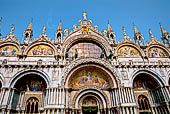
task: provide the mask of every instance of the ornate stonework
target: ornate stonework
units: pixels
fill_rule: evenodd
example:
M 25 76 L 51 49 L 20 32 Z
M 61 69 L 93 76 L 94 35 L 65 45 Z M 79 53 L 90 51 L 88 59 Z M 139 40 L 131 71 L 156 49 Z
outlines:
M 123 26 L 123 40 L 116 40 L 116 34 L 108 22 L 108 29 L 99 31 L 96 25 L 92 26 L 92 20 L 88 20 L 86 12 L 83 12 L 83 19 L 78 21 L 79 25 L 74 24 L 72 29 L 63 29 L 61 21 L 60 22 L 55 34 L 56 34 L 55 40 L 47 36 L 46 31 L 46 26 L 42 26 L 42 32 L 38 37 L 34 38 L 33 37 L 32 21 L 23 33 L 22 41 L 18 41 L 14 34 L 15 27 L 12 25 L 10 33 L 1 39 L 0 40 L 0 112 L 5 114 L 12 113 L 23 113 L 62 114 L 76 114 L 92 112 L 95 114 L 131 114 L 150 113 L 157 114 L 161 113 L 165 114 L 169 114 L 169 105 L 170 77 L 170 61 L 169 34 L 161 25 L 162 37 L 163 42 L 155 38 L 150 29 L 149 32 L 150 40 L 145 43 L 143 35 L 138 30 L 134 24 L 134 39 L 128 36 Z M 143 108 L 142 104 L 146 104 L 147 106 Z

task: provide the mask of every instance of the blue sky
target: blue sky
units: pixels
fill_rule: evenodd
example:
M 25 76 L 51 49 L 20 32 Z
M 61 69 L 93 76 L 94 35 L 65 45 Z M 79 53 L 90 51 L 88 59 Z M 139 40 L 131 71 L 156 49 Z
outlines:
M 148 30 L 151 28 L 153 35 L 159 39 L 161 38 L 161 32 L 159 24 L 160 22 L 164 28 L 170 33 L 170 0 L 59 0 L 61 1 L 55 0 L 1 0 L 0 3 L 1 4 L 0 9 L 0 17 L 2 17 L 2 23 L 1 32 L 3 37 L 10 32 L 11 26 L 13 23 L 15 26 L 15 30 L 14 32 L 16 37 L 18 37 L 21 41 L 23 32 L 27 27 L 32 18 L 33 20 L 33 38 L 38 37 L 42 32 L 43 25 L 46 25 L 47 29 L 46 35 L 50 37 L 55 40 L 55 32 L 59 24 L 61 18 L 63 29 L 67 28 L 69 29 L 73 29 L 73 24 L 79 24 L 77 20 L 82 19 L 82 12 L 85 11 L 87 12 L 87 18 L 92 20 L 92 25 L 98 25 L 98 30 L 108 29 L 107 28 L 108 19 L 112 28 L 115 32 L 117 41 L 118 41 L 123 37 L 122 26 L 124 26 L 127 32 L 127 35 L 133 38 L 134 33 L 133 28 L 133 22 L 139 31 L 144 35 L 145 41 L 149 40 Z

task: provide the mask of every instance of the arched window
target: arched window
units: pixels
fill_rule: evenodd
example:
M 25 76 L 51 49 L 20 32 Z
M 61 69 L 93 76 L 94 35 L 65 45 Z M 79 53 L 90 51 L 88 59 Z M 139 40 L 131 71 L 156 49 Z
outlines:
M 86 58 L 90 57 L 97 58 L 102 57 L 100 58 L 105 58 L 105 54 L 104 49 L 103 49 L 95 43 L 91 42 L 78 42 L 80 43 L 73 44 L 73 45 L 72 47 L 68 49 L 66 53 L 67 53 L 67 57 L 70 59 L 79 58 Z
M 38 113 L 38 102 L 39 102 L 37 98 L 33 97 L 31 97 L 31 98 L 27 100 L 26 105 L 26 113 Z
M 138 98 L 138 100 L 139 110 L 143 112 L 148 111 L 149 111 L 150 107 L 148 98 L 146 96 L 142 95 L 141 94 Z

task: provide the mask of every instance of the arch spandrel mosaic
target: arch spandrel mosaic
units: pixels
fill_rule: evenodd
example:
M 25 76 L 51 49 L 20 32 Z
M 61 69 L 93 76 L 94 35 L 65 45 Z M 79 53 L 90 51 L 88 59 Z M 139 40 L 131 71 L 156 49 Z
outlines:
M 20 52 L 19 51 L 16 47 L 11 45 L 6 45 L 8 46 L 4 46 L 0 48 L 0 56 L 18 56 L 16 55 Z
M 80 68 L 77 72 L 73 73 L 73 74 L 71 78 L 69 81 L 70 82 L 69 85 L 70 87 L 78 89 L 79 88 L 83 86 L 97 86 L 104 89 L 107 88 L 112 87 L 113 83 L 111 79 L 112 78 L 109 78 L 108 74 L 100 69 L 95 67 L 87 67 L 83 68 Z
M 28 54 L 26 55 L 31 56 L 45 56 L 54 55 L 54 50 L 50 47 L 46 45 L 38 45 L 36 46 L 35 46 L 29 50 Z
M 149 57 L 168 57 L 168 55 L 163 49 L 155 47 L 154 47 L 150 49 L 149 50 L 149 54 L 148 52 Z
M 121 57 L 140 57 L 140 54 L 138 50 L 130 46 L 122 46 L 122 47 L 118 49 L 117 55 Z

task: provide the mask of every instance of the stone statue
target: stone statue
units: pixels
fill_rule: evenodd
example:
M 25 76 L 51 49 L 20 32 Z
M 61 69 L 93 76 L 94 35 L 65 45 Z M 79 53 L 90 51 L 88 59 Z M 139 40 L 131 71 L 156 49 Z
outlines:
M 45 35 L 46 31 L 46 26 L 44 24 L 43 28 L 42 35 Z
M 65 33 L 66 38 L 68 35 L 68 29 L 65 29 L 64 31 Z
M 149 30 L 149 34 L 150 38 L 154 38 L 153 34 L 152 33 L 150 28 Z
M 14 36 L 14 33 L 15 27 L 13 23 L 12 25 L 10 33 L 10 36 Z
M 84 10 L 83 15 L 83 20 L 86 21 L 87 21 L 86 12 Z
M 74 23 L 73 28 L 74 26 L 73 30 L 76 31 L 77 29 L 77 27 Z

